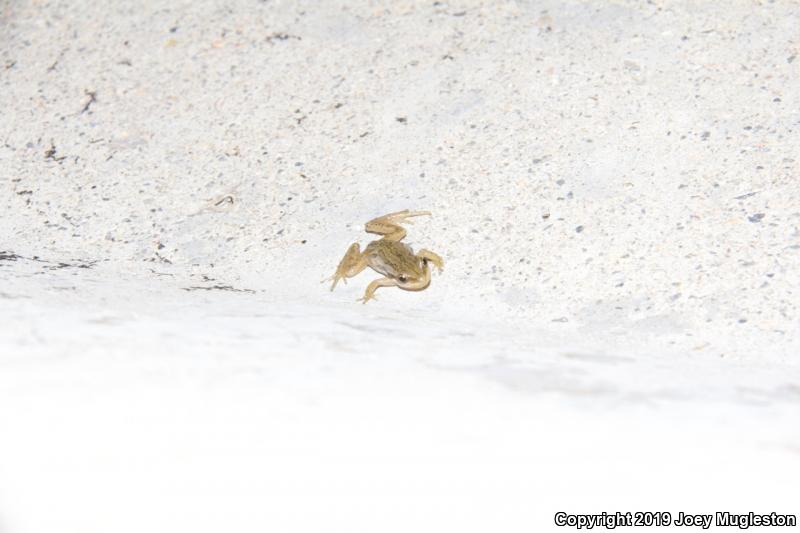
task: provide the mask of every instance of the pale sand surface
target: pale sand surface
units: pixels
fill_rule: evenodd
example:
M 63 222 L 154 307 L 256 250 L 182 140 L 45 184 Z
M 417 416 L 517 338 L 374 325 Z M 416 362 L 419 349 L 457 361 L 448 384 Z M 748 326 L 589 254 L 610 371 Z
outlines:
M 800 142 L 800 9 L 791 2 L 256 2 L 45 2 L 0 0 L 0 532 L 348 531 L 545 531 L 556 511 L 798 512 L 797 481 L 800 477 Z M 432 210 L 409 227 L 409 243 L 442 254 L 447 266 L 424 293 L 382 288 L 368 306 L 355 302 L 376 273 L 366 272 L 331 293 L 323 284 L 351 242 L 369 243 L 362 224 L 375 216 L 404 208 Z

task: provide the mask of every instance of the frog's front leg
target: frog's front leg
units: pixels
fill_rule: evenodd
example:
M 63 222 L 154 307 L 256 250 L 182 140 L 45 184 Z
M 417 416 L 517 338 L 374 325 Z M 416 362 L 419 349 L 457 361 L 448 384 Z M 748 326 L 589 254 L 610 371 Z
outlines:
M 372 281 L 367 288 L 363 297 L 357 300 L 365 303 L 371 299 L 375 299 L 374 294 L 377 289 L 381 287 L 397 286 L 398 284 L 397 280 L 387 277 L 385 277 Z
M 399 212 L 391 213 L 374 219 L 366 223 L 365 228 L 367 232 L 382 235 L 384 239 L 392 241 L 400 241 L 405 237 L 406 231 L 400 224 L 404 223 L 411 224 L 412 222 L 406 219 L 412 217 L 432 214 L 427 211 L 413 211 L 405 210 Z
M 339 280 L 344 279 L 355 276 L 365 269 L 368 264 L 367 255 L 361 253 L 359 243 L 354 243 L 349 248 L 342 260 L 340 262 L 334 275 L 323 281 L 334 280 L 330 290 L 333 291 Z
M 437 254 L 425 249 L 420 249 L 416 256 L 424 261 L 433 263 L 437 268 L 440 273 L 443 271 L 444 263 L 442 258 Z

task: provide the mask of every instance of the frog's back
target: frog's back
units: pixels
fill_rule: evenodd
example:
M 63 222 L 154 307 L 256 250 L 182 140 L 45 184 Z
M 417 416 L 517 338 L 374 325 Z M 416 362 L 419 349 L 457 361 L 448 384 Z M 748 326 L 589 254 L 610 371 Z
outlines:
M 421 268 L 418 260 L 410 246 L 402 242 L 383 239 L 370 242 L 363 253 L 367 254 L 369 264 L 372 268 L 388 277 L 397 278 L 407 275 L 416 276 L 421 274 Z

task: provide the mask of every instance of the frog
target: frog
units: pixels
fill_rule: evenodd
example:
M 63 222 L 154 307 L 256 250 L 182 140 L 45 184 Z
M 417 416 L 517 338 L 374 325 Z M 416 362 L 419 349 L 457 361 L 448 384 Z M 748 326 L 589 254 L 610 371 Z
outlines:
M 443 272 L 444 262 L 440 256 L 430 250 L 422 249 L 415 253 L 408 244 L 401 242 L 407 233 L 402 224 L 412 224 L 411 218 L 421 216 L 431 216 L 430 211 L 414 211 L 406 210 L 390 213 L 373 219 L 365 224 L 365 232 L 381 235 L 381 238 L 370 242 L 362 252 L 359 243 L 353 243 L 348 249 L 338 266 L 334 275 L 324 281 L 333 280 L 330 290 L 334 290 L 339 280 L 345 281 L 359 274 L 368 266 L 385 277 L 370 282 L 362 298 L 357 300 L 365 304 L 371 300 L 376 300 L 375 293 L 380 287 L 396 287 L 408 291 L 422 291 L 430 285 L 431 279 L 430 263 L 436 267 L 439 273 Z

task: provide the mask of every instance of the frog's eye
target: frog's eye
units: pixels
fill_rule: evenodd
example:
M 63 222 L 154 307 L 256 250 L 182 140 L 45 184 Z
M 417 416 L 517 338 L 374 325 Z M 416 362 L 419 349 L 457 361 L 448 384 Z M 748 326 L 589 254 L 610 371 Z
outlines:
M 403 283 L 408 281 L 408 278 L 406 276 L 402 275 L 398 278 L 400 282 L 404 282 Z

